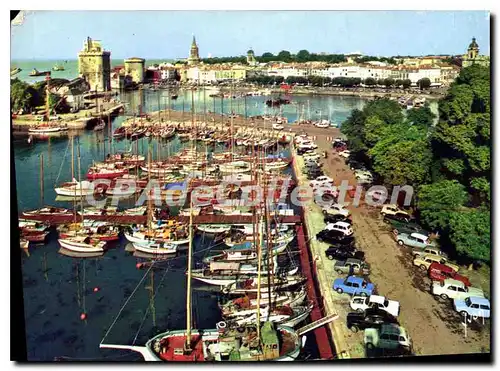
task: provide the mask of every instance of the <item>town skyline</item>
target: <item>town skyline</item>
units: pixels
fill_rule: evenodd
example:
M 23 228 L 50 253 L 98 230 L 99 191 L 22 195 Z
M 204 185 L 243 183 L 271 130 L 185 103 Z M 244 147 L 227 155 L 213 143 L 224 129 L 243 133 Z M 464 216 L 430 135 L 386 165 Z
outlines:
M 111 59 L 121 59 L 133 56 L 156 60 L 163 59 L 174 60 L 187 58 L 193 35 L 195 35 L 201 58 L 243 56 L 250 47 L 259 56 L 268 51 L 276 55 L 284 49 L 294 54 L 303 49 L 313 53 L 339 54 L 360 53 L 364 55 L 387 57 L 393 56 L 460 55 L 465 52 L 464 48 L 474 36 L 480 47 L 480 54 L 490 55 L 490 28 L 489 11 L 458 11 L 454 12 L 434 11 L 427 12 L 417 11 L 321 11 L 317 12 L 271 11 L 260 11 L 258 24 L 253 21 L 256 11 L 165 11 L 152 13 L 147 11 L 132 12 L 80 11 L 39 11 L 25 13 L 24 19 L 11 27 L 11 60 L 46 60 L 61 59 L 74 60 L 84 41 L 88 36 L 101 41 L 104 48 L 111 52 Z M 146 21 L 153 16 L 169 26 L 158 29 Z M 84 25 L 92 15 L 95 28 L 91 32 Z M 130 25 L 125 32 L 121 26 L 124 22 Z M 218 25 L 207 30 L 206 24 Z M 158 45 L 158 40 L 164 40 L 164 46 Z M 117 25 L 122 29 L 117 36 Z M 390 34 L 393 41 L 386 43 Z M 292 28 L 295 23 L 304 26 Z M 275 23 L 269 27 L 267 20 Z M 383 29 L 372 26 L 384 25 Z M 71 26 L 72 32 L 66 30 Z

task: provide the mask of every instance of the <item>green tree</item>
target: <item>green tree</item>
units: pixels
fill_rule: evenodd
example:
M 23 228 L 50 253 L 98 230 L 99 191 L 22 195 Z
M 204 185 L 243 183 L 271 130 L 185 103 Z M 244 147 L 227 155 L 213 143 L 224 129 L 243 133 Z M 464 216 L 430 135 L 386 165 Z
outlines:
M 410 127 L 406 124 L 397 124 L 392 126 L 388 126 L 383 130 L 378 129 L 379 137 L 377 134 L 377 127 L 373 130 L 375 142 L 374 146 L 368 151 L 368 155 L 372 158 L 373 164 L 373 168 L 383 179 L 385 184 L 391 186 L 398 186 L 408 185 L 417 186 L 426 182 L 430 176 L 430 168 L 432 160 L 432 152 L 426 134 L 414 127 Z M 367 119 L 367 130 L 371 122 Z M 376 124 L 381 126 L 381 120 Z M 367 140 L 370 134 L 366 133 Z
M 428 104 L 424 106 L 419 108 L 413 108 L 407 111 L 406 114 L 407 121 L 413 124 L 427 129 L 432 126 L 436 116 L 431 110 Z
M 386 78 L 385 80 L 384 78 L 384 82 L 383 84 L 388 88 L 392 87 L 393 85 L 394 87 L 395 81 L 393 78 Z
M 473 197 L 473 203 L 477 205 L 484 204 L 489 205 L 489 184 L 491 180 L 491 165 L 490 154 L 491 150 L 490 115 L 490 87 L 489 68 L 473 65 L 462 70 L 459 76 L 450 88 L 447 94 L 439 103 L 440 120 L 436 126 L 432 136 L 435 161 L 441 164 L 442 170 L 448 177 L 457 179 L 464 185 L 468 187 Z
M 402 85 L 403 89 L 407 89 L 411 87 L 411 80 L 409 79 L 403 79 L 402 81 Z
M 452 214 L 462 209 L 462 206 L 467 202 L 468 198 L 465 187 L 456 180 L 443 180 L 443 181 L 421 186 L 418 192 L 418 201 L 417 205 L 419 212 L 421 221 L 428 226 L 432 228 L 437 228 L 442 230 L 446 229 L 451 219 Z
M 486 210 L 468 208 L 458 211 L 452 213 L 449 222 L 449 238 L 458 252 L 472 259 L 490 262 L 491 252 L 491 247 L 490 212 Z
M 10 94 L 11 100 L 11 109 L 16 112 L 21 109 L 26 112 L 29 112 L 35 105 L 35 100 L 36 92 L 33 87 L 26 83 L 21 81 L 18 78 L 11 80 L 11 90 Z
M 374 86 L 376 84 L 376 80 L 373 78 L 369 77 L 364 80 L 364 84 L 368 86 Z
M 423 79 L 418 80 L 417 84 L 420 89 L 422 90 L 427 89 L 431 86 L 431 82 L 429 78 L 421 78 Z
M 401 79 L 397 79 L 396 78 L 395 83 L 394 85 L 397 87 L 399 87 L 403 85 L 403 80 Z
M 300 50 L 297 54 L 295 59 L 299 62 L 306 62 L 310 60 L 310 53 L 306 50 Z
M 284 62 L 291 62 L 292 60 L 291 54 L 289 51 L 283 50 L 279 52 L 277 56 L 277 59 Z

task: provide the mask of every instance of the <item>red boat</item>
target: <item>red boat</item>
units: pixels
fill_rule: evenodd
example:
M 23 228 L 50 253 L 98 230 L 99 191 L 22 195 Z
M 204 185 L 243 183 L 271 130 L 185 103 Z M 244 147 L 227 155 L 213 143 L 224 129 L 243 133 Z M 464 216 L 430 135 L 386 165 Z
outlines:
M 118 128 L 114 130 L 113 135 L 114 138 L 121 138 L 125 137 L 126 133 L 126 128 L 124 127 L 118 127 Z
M 112 169 L 100 168 L 98 169 L 94 168 L 90 168 L 87 174 L 87 179 L 91 180 L 100 179 L 112 179 L 120 177 L 126 174 L 128 174 L 128 169 Z
M 22 237 L 26 240 L 30 242 L 44 242 L 49 232 L 26 232 L 22 234 Z

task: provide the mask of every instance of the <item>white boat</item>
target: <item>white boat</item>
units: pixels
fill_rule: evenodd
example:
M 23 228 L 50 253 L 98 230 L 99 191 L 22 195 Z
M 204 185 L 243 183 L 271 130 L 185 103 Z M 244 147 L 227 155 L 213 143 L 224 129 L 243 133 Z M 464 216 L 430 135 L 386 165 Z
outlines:
M 149 254 L 157 255 L 161 255 L 176 254 L 178 245 L 167 243 L 160 243 L 153 242 L 146 244 L 141 244 L 133 243 L 134 248 L 138 251 Z
M 222 177 L 223 181 L 230 182 L 243 182 L 250 181 L 252 180 L 252 176 L 251 174 L 247 174 L 239 173 L 240 174 L 226 175 Z
M 134 244 L 147 245 L 153 241 L 160 242 L 164 242 L 175 245 L 183 245 L 189 243 L 189 238 L 182 239 L 176 240 L 165 240 L 160 236 L 161 232 L 158 233 L 158 236 L 153 239 L 148 238 L 145 233 L 140 231 L 136 231 L 131 234 L 127 232 L 123 233 L 128 241 Z
M 240 294 L 253 293 L 257 292 L 257 279 L 253 277 L 245 281 L 240 280 L 224 287 L 223 286 L 222 292 L 226 294 Z M 306 277 L 299 275 L 287 275 L 286 277 L 280 278 L 274 278 L 274 283 L 271 288 L 273 290 L 279 289 L 280 290 L 284 290 L 300 284 L 306 281 Z M 268 287 L 265 281 L 261 285 L 261 293 L 265 293 L 268 291 Z
M 99 252 L 103 252 L 105 247 L 106 243 L 105 241 L 92 242 L 92 240 L 87 236 L 78 236 L 74 237 L 63 239 L 58 240 L 61 246 L 68 250 L 76 252 L 87 252 L 92 253 Z
M 98 215 L 109 215 L 116 214 L 117 210 L 117 207 L 109 206 L 104 206 L 103 208 L 93 207 L 83 208 L 83 213 L 79 211 L 78 210 L 78 214 L 86 216 L 91 215 L 97 216 Z
M 235 161 L 228 163 L 219 165 L 219 169 L 221 173 L 226 174 L 233 174 L 249 172 L 251 171 L 251 168 L 250 163 L 243 161 Z
M 73 197 L 77 197 L 90 195 L 94 194 L 96 190 L 93 183 L 85 180 L 80 182 L 76 181 L 74 178 L 72 182 L 65 183 L 58 187 L 54 189 L 57 195 Z
M 53 133 L 62 131 L 67 129 L 57 126 L 48 126 L 40 125 L 36 127 L 34 127 L 29 129 L 29 133 L 38 134 Z
M 202 224 L 197 226 L 197 229 L 202 232 L 208 233 L 212 233 L 214 234 L 227 232 L 231 229 L 231 225 L 219 224 Z
M 144 215 L 147 210 L 147 206 L 138 206 L 140 207 L 131 208 L 123 210 L 123 213 L 126 215 L 137 215 L 141 216 Z
M 269 308 L 261 308 L 261 320 L 263 323 L 266 319 L 278 325 L 291 327 L 293 328 L 306 319 L 309 315 L 313 308 L 311 304 L 310 306 L 297 306 L 293 308 L 286 306 L 279 307 L 274 309 L 269 313 Z M 233 319 L 236 325 L 241 326 L 248 324 L 255 323 L 257 319 L 256 311 L 254 314 L 244 317 L 240 317 Z

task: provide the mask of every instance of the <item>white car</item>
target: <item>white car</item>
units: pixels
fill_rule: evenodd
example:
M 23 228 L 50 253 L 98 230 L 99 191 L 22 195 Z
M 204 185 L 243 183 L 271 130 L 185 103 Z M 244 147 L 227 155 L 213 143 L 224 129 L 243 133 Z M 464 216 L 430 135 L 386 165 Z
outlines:
M 314 187 L 317 186 L 325 184 L 332 184 L 334 183 L 333 179 L 327 176 L 320 176 L 310 182 L 310 186 Z
M 369 308 L 377 308 L 383 310 L 396 317 L 399 315 L 400 309 L 400 304 L 398 301 L 390 300 L 383 296 L 376 295 L 372 295 L 368 297 L 364 296 L 355 296 L 351 299 L 350 303 L 350 307 L 358 312 L 362 312 Z
M 405 328 L 394 324 L 383 324 L 379 329 L 375 328 L 371 328 L 365 329 L 364 336 L 364 343 L 368 349 L 378 348 L 381 349 L 395 349 L 402 348 L 411 349 L 411 340 Z
M 303 142 L 302 142 L 297 145 L 297 149 L 317 149 L 317 145 L 311 141 L 305 141 Z
M 464 283 L 460 281 L 452 279 L 446 279 L 443 281 L 433 281 L 432 288 L 432 295 L 439 296 L 444 299 L 450 298 L 453 299 L 464 299 L 469 296 L 478 297 L 484 297 L 484 293 L 481 289 L 473 287 L 466 287 Z
M 323 208 L 322 211 L 324 215 L 340 215 L 346 217 L 348 217 L 350 213 L 348 209 L 346 209 L 344 205 L 338 204 L 333 204 L 327 208 Z
M 340 156 L 345 158 L 349 158 L 350 154 L 350 151 L 348 150 L 344 150 L 346 151 L 342 151 L 338 153 L 339 155 Z
M 388 215 L 394 215 L 397 213 L 403 213 L 408 215 L 409 218 L 411 216 L 406 212 L 400 209 L 399 208 L 397 205 L 393 204 L 387 204 L 389 205 L 384 205 L 382 208 L 381 213 L 383 216 Z
M 303 157 L 304 159 L 305 160 L 319 160 L 321 156 L 317 153 L 313 151 L 313 152 L 304 153 Z
M 299 144 L 304 142 L 311 141 L 312 139 L 312 138 L 304 134 L 300 134 L 302 135 L 296 135 L 294 139 L 295 144 Z
M 353 234 L 353 230 L 350 224 L 348 223 L 339 221 L 339 222 L 332 223 L 328 223 L 325 228 L 325 230 L 335 230 L 343 232 L 346 236 L 349 236 Z
M 319 128 L 328 128 L 330 126 L 329 122 L 322 121 L 320 122 L 316 122 L 314 125 Z
M 276 123 L 272 125 L 273 130 L 283 130 L 284 128 L 284 126 L 280 124 Z

